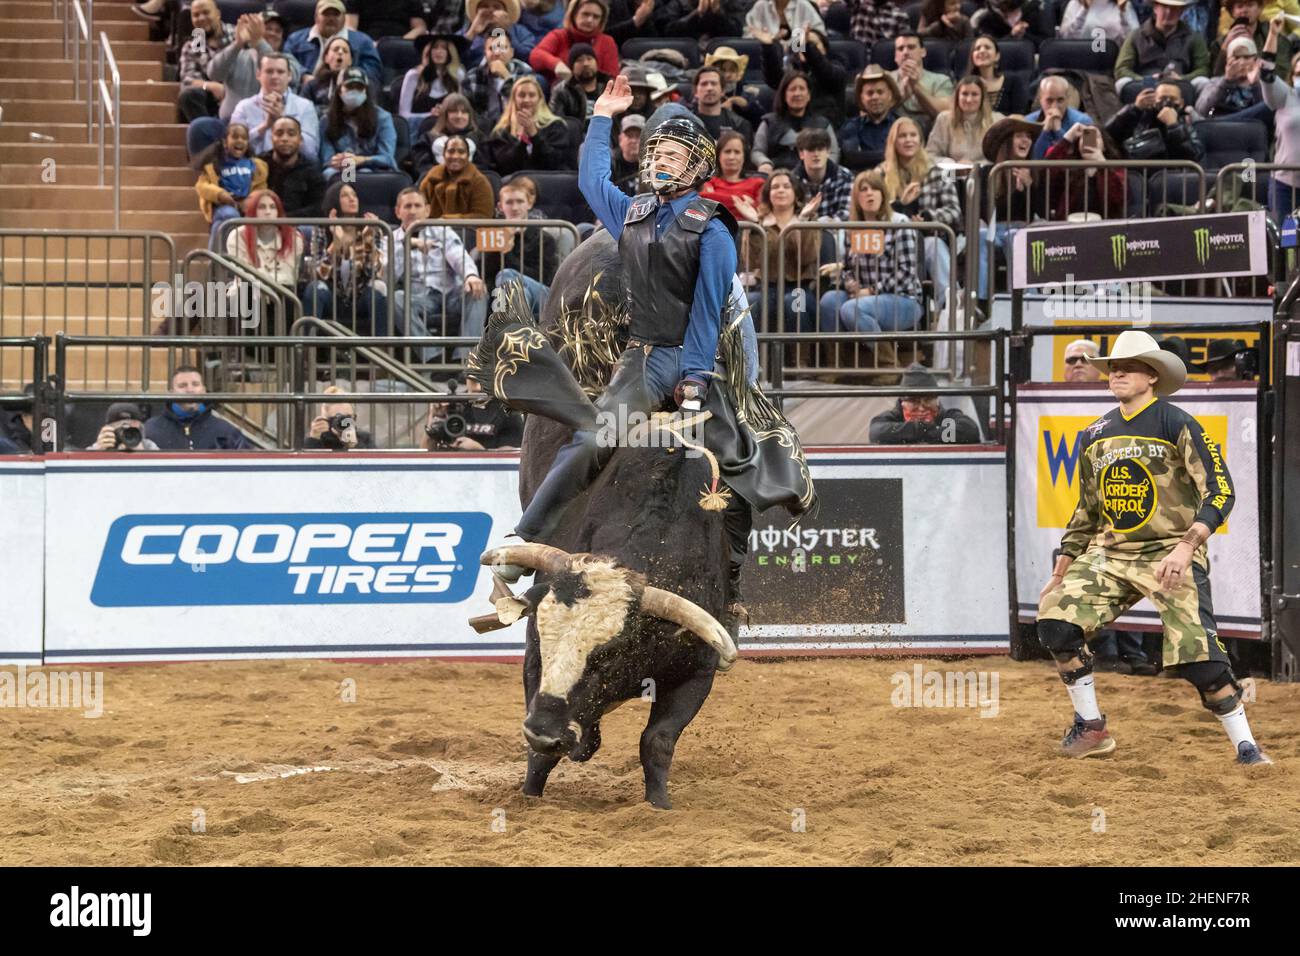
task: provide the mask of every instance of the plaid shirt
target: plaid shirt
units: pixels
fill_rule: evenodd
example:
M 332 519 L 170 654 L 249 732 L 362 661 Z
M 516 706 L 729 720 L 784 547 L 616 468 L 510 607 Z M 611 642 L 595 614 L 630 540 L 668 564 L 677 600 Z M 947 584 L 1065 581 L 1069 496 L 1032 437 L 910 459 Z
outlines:
M 205 81 L 209 79 L 208 68 L 211 61 L 217 52 L 234 42 L 235 38 L 235 28 L 230 24 L 222 22 L 220 43 L 215 49 L 210 46 L 206 35 L 201 39 L 193 37 L 182 46 L 179 61 L 179 78 L 182 86 L 190 85 L 189 81 Z
M 500 116 L 515 78 L 525 75 L 534 75 L 531 67 L 522 60 L 516 58 L 511 60 L 507 66 L 510 76 L 502 85 L 499 94 L 495 86 L 496 76 L 491 73 L 485 63 L 466 71 L 461 84 L 461 91 L 470 101 L 481 128 L 489 129 Z
M 850 31 L 852 38 L 866 45 L 869 51 L 872 44 L 881 39 L 893 39 L 898 33 L 910 30 L 910 22 L 906 11 L 892 0 L 847 0 L 847 5 L 850 11 Z
M 871 289 L 874 294 L 894 294 L 921 299 L 922 289 L 918 274 L 918 231 L 913 229 L 884 230 L 884 250 L 878 254 L 863 254 L 849 253 L 846 258 L 846 275 L 855 278 L 861 287 Z M 853 226 L 871 227 L 869 222 L 855 222 Z M 900 221 L 904 218 L 895 214 L 894 221 Z
M 936 166 L 932 166 L 923 181 L 917 199 L 905 205 L 896 199 L 893 205 L 894 210 L 909 216 L 920 215 L 924 220 L 944 223 L 960 233 L 962 216 L 955 175 Z
M 822 198 L 818 211 L 818 218 L 845 221 L 849 218 L 851 206 L 853 174 L 833 161 L 829 161 L 824 179 L 819 187 L 811 182 L 801 161 L 794 171 L 794 177 L 803 182 L 810 196 L 816 194 L 820 188 Z

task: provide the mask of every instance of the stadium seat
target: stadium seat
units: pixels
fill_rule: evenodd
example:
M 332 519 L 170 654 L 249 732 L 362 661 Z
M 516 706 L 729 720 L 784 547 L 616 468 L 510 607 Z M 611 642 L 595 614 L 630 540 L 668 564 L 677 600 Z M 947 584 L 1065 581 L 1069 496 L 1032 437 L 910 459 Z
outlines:
M 923 6 L 923 2 L 916 2 L 905 5 L 904 11 L 908 17 L 910 27 L 913 31 L 918 29 Z
M 1035 49 L 1032 41 L 1024 40 L 1004 39 L 997 42 L 1000 55 L 1000 67 L 1003 72 L 1032 72 L 1034 68 Z M 957 77 L 965 74 L 974 38 L 960 41 L 954 50 L 950 70 Z
M 656 49 L 672 49 L 682 54 L 686 59 L 688 67 L 693 69 L 701 64 L 698 41 L 694 38 L 672 37 L 634 37 L 623 42 L 620 52 L 622 60 L 636 61 L 648 51 Z
M 410 69 L 418 65 L 419 60 L 412 41 L 397 37 L 384 37 L 376 42 L 378 53 L 384 68 L 384 82 L 388 83 L 392 78 L 403 75 Z
M 1251 159 L 1257 162 L 1264 163 L 1268 161 L 1268 131 L 1263 122 L 1258 120 L 1236 121 L 1229 119 L 1198 121 L 1195 128 L 1205 147 L 1206 155 L 1202 165 L 1207 172 L 1216 171 L 1226 165 Z
M 925 53 L 924 68 L 933 72 L 950 73 L 953 53 L 952 43 L 936 39 L 926 39 L 924 43 Z M 888 70 L 893 70 L 897 68 L 894 52 L 894 39 L 878 40 L 872 47 L 869 62 L 877 64 Z
M 851 16 L 846 4 L 842 2 L 836 2 L 823 13 L 823 19 L 831 38 L 850 38 Z
M 1146 180 L 1145 209 L 1138 202 L 1137 208 L 1132 208 L 1132 188 L 1130 188 L 1130 216 L 1156 216 L 1168 213 L 1161 209 L 1167 204 L 1182 206 L 1196 206 L 1200 199 L 1200 176 L 1192 170 L 1176 169 L 1156 169 L 1147 173 Z M 1208 195 L 1213 192 L 1215 179 L 1207 174 L 1205 188 Z M 1130 175 L 1130 179 L 1141 187 L 1141 176 Z
M 395 217 L 394 210 L 398 193 L 403 189 L 412 185 L 411 178 L 404 172 L 362 172 L 358 173 L 353 185 L 358 195 L 361 214 L 371 213 L 391 225 L 397 225 L 398 221 Z M 325 207 L 330 206 L 342 184 L 336 180 L 326 190 Z
M 278 0 L 274 5 L 276 10 L 286 19 L 291 30 L 311 27 L 314 22 L 315 0 Z
M 713 38 L 707 45 L 707 52 L 711 53 L 720 47 L 730 47 L 740 54 L 748 57 L 748 61 L 744 81 L 751 83 L 762 83 L 764 79 L 761 62 L 762 48 L 758 41 L 750 38 L 736 37 Z
M 593 222 L 594 215 L 579 190 L 577 173 L 565 171 L 531 171 L 525 170 L 504 178 L 503 183 L 508 183 L 517 177 L 526 176 L 536 184 L 539 199 L 537 204 L 546 214 L 548 218 L 558 219 L 574 223 Z
M 867 64 L 867 51 L 864 45 L 856 40 L 850 39 L 841 40 L 831 39 L 829 43 L 830 52 L 842 62 L 851 77 L 856 77 Z
M 257 0 L 219 0 L 218 6 L 223 22 L 231 24 L 237 23 L 239 17 L 244 14 L 255 13 L 259 14 L 266 9 L 266 4 Z
M 1112 73 L 1120 48 L 1111 39 L 1106 39 L 1103 52 L 1093 51 L 1094 40 L 1088 39 L 1065 39 L 1053 38 L 1044 40 L 1039 49 L 1038 71 L 1042 72 L 1051 69 L 1062 69 L 1101 73 Z

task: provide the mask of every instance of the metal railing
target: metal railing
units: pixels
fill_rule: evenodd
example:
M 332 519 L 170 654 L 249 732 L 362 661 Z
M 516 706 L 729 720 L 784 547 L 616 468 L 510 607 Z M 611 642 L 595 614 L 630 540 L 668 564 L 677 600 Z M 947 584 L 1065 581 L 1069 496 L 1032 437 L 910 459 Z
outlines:
M 263 433 L 267 445 L 281 449 L 302 450 L 312 418 L 309 406 L 346 403 L 356 405 L 365 413 L 356 415 L 358 426 L 374 433 L 378 447 L 409 450 L 419 444 L 401 439 L 423 426 L 413 420 L 406 430 L 399 429 L 397 417 L 386 417 L 387 443 L 373 424 L 379 419 L 373 407 L 453 404 L 481 401 L 485 396 L 441 391 L 422 383 L 420 389 L 366 392 L 354 389 L 331 394 L 323 391 L 312 368 L 318 349 L 366 349 L 378 352 L 404 343 L 400 336 L 305 337 L 267 336 L 261 341 L 262 347 L 287 353 L 284 361 L 275 363 L 287 367 L 289 378 L 276 383 L 278 390 L 256 393 L 216 390 L 204 394 L 203 402 L 226 409 L 248 404 L 290 410 L 290 417 L 266 415 L 274 424 Z M 192 356 L 201 356 L 215 349 L 241 348 L 248 340 L 238 336 L 78 336 L 59 333 L 54 340 L 54 379 L 57 389 L 49 407 L 72 413 L 85 406 L 127 401 L 145 404 L 194 401 L 194 395 L 149 390 L 145 387 L 95 390 L 70 388 L 66 385 L 70 351 L 110 346 L 136 350 L 168 349 L 177 364 L 194 364 Z M 67 448 L 69 428 L 59 428 L 55 451 Z M 234 417 L 246 422 L 254 420 L 237 413 Z
M 46 424 L 48 410 L 55 407 L 49 403 L 49 390 L 46 384 L 50 338 L 46 336 L 37 335 L 24 337 L 0 337 L 0 366 L 5 369 L 4 384 L 0 384 L 0 414 L 15 408 L 22 408 L 30 404 L 32 409 L 31 452 L 39 455 L 43 452 L 42 436 L 50 433 L 54 426 Z M 29 385 L 34 385 L 33 394 L 27 394 L 24 390 Z M 16 366 L 16 373 L 11 377 L 7 371 Z
M 122 170 L 121 147 L 121 80 L 118 68 L 107 34 L 102 31 L 99 36 L 98 53 L 98 142 L 99 186 L 105 185 L 105 110 L 110 113 L 113 130 L 113 229 L 121 229 L 121 180 Z M 111 76 L 111 91 L 105 79 L 105 68 L 106 62 Z
M 986 177 L 974 176 L 968 194 L 967 227 L 968 256 L 978 257 L 973 266 L 968 264 L 967 277 L 979 296 L 979 261 L 987 255 L 988 290 L 982 299 L 991 299 L 997 292 L 997 252 L 1001 239 L 985 245 L 990 222 L 1016 229 L 1028 224 L 1068 221 L 1069 214 L 1108 219 L 1153 217 L 1157 211 L 1175 204 L 1201 209 L 1205 205 L 1207 176 L 1202 166 L 1187 160 L 1124 160 L 1007 160 L 993 165 Z M 1013 214 L 1014 190 L 1008 188 L 998 197 L 996 183 L 1009 183 L 1010 175 L 1016 170 L 1027 170 L 1033 182 L 1022 200 L 1030 212 L 1030 221 Z M 1123 199 L 1112 201 L 1107 182 L 1114 176 L 1122 176 Z M 1161 201 L 1152 203 L 1153 174 L 1160 174 Z M 1195 194 L 1189 196 L 1187 179 L 1172 177 L 1176 171 L 1187 175 L 1195 186 Z M 971 215 L 970 199 L 980 214 L 977 220 Z M 1139 184 L 1136 197 L 1130 185 Z
M 841 330 L 839 316 L 821 314 L 828 305 L 827 293 L 844 292 L 845 302 L 836 302 L 837 309 L 855 299 L 843 286 L 849 270 L 843 267 L 849 255 L 884 255 L 890 242 L 889 233 L 916 232 L 917 275 L 925 286 L 927 260 L 932 254 L 938 262 L 941 253 L 948 256 L 949 280 L 946 288 L 938 290 L 955 331 L 960 317 L 958 284 L 954 281 L 958 250 L 956 232 L 947 224 L 928 221 L 890 222 L 792 222 L 780 231 L 775 277 L 767 276 L 762 299 L 769 298 L 775 281 L 775 301 L 778 305 L 781 331 L 786 331 L 787 264 L 787 237 L 802 232 L 819 232 L 817 263 L 813 270 L 803 260 L 803 244 L 796 239 L 794 271 L 800 277 L 793 292 L 796 306 L 803 291 L 803 310 L 796 310 L 796 320 L 800 326 L 807 324 L 798 311 L 813 314 L 812 325 L 819 331 Z M 853 339 L 842 340 L 852 348 L 847 365 L 837 348 L 834 357 L 823 354 L 808 329 L 802 329 L 802 336 L 792 342 L 813 345 L 813 365 L 805 365 L 797 348 L 793 367 L 783 367 L 782 375 L 829 373 L 860 377 L 882 374 L 895 375 L 902 369 L 897 361 L 881 363 L 882 349 L 874 349 L 868 364 Z M 920 316 L 913 327 L 921 331 L 931 326 L 931 320 L 942 310 L 943 304 L 929 309 L 923 290 Z M 852 237 L 857 232 L 870 240 L 872 232 L 880 235 L 879 241 L 862 252 L 852 252 Z M 775 369 L 784 362 L 778 351 L 769 359 L 768 374 L 774 383 L 779 377 Z M 824 262 L 825 237 L 830 235 L 836 251 L 830 263 Z M 942 370 L 956 375 L 955 351 L 950 349 Z M 778 319 L 770 316 L 759 329 L 762 333 L 777 331 Z M 896 337 L 885 336 L 880 342 L 894 342 Z
M 118 328 L 128 334 L 149 334 L 156 278 L 173 276 L 177 265 L 175 244 L 169 235 L 156 231 L 72 230 L 39 230 L 4 228 L 0 230 L 0 260 L 6 266 L 0 270 L 0 328 L 12 333 L 53 335 L 58 332 L 80 332 L 87 335 Z
M 71 60 L 74 66 L 74 100 L 79 102 L 82 98 L 82 70 L 84 65 L 87 143 L 93 143 L 94 129 L 93 107 L 94 15 L 93 0 L 86 0 L 84 11 L 81 0 L 56 0 L 56 17 L 58 16 L 57 3 L 62 2 L 63 41 L 64 57 L 68 59 L 69 45 L 71 46 Z

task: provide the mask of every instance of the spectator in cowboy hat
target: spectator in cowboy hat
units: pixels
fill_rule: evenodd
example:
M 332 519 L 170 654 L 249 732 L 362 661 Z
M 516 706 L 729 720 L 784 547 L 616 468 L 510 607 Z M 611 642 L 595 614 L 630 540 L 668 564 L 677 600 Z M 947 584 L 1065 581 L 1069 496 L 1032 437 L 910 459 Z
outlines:
M 383 69 L 374 40 L 362 31 L 349 29 L 344 22 L 346 10 L 343 0 L 319 0 L 315 8 L 314 26 L 296 31 L 285 41 L 285 50 L 295 57 L 304 72 L 312 72 L 322 51 L 322 46 L 334 35 L 343 35 L 348 39 L 354 64 L 365 72 L 377 88 L 382 83 Z
M 521 10 L 519 0 L 467 0 L 465 24 L 463 35 L 471 44 L 464 60 L 467 66 L 477 65 L 484 58 L 487 41 L 496 35 L 504 34 L 509 38 L 515 56 L 527 61 L 536 45 L 533 35 L 519 23 Z
M 1190 365 L 1191 361 L 1191 351 L 1185 339 L 1179 336 L 1168 336 L 1162 336 L 1159 342 L 1160 347 L 1176 355 L 1183 361 L 1185 365 Z
M 1255 375 L 1249 370 L 1255 350 L 1248 347 L 1243 340 L 1231 339 L 1213 339 L 1207 345 L 1205 362 L 1191 363 L 1191 367 L 1196 371 L 1210 376 L 1211 381 L 1219 382 L 1228 381 L 1254 381 Z
M 980 442 L 980 432 L 976 421 L 959 409 L 944 407 L 939 396 L 927 395 L 904 395 L 897 400 L 895 407 L 875 416 L 869 425 L 869 441 L 874 444 L 976 444 Z M 915 363 L 904 371 L 900 385 L 904 388 L 931 389 L 939 386 L 936 377 L 921 365 Z
M 672 91 L 661 73 L 649 71 L 639 66 L 631 66 L 622 72 L 627 76 L 634 99 L 627 111 L 648 117 L 662 102 L 662 98 Z
M 900 115 L 896 108 L 901 100 L 901 93 L 893 76 L 878 65 L 871 64 L 856 78 L 854 98 L 859 110 L 859 116 L 849 120 L 841 127 L 838 137 L 841 145 L 843 166 L 856 171 L 873 168 L 883 161 L 890 128 Z
M 990 208 L 994 210 L 995 225 L 990 229 L 984 222 L 980 223 L 979 237 L 982 253 L 979 264 L 978 296 L 987 300 L 991 294 L 989 279 L 993 266 L 994 248 L 1001 249 L 1005 253 L 1015 227 L 1041 217 L 1044 208 L 1043 181 L 1037 170 L 1022 167 L 1005 169 L 995 176 L 990 176 L 988 191 Z M 1029 159 L 1033 145 L 1043 128 L 1041 124 L 1030 122 L 1024 116 L 1012 115 L 993 124 L 984 136 L 982 147 L 985 160 L 993 164 Z
M 705 56 L 704 66 L 716 67 L 722 75 L 724 97 L 722 104 L 723 108 L 733 110 L 743 117 L 754 127 L 761 121 L 764 110 L 758 99 L 758 86 L 746 89 L 744 80 L 750 57 L 738 53 L 733 47 L 721 46 Z

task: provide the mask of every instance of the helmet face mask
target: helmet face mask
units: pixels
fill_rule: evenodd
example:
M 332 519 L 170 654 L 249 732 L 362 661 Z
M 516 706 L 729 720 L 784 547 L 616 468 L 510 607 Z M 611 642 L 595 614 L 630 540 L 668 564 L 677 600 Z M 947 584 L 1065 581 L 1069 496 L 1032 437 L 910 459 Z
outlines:
M 673 193 L 692 188 L 712 175 L 716 158 L 716 146 L 711 138 L 688 121 L 673 119 L 660 124 L 647 136 L 643 137 L 640 148 L 639 177 L 641 183 L 659 194 Z

